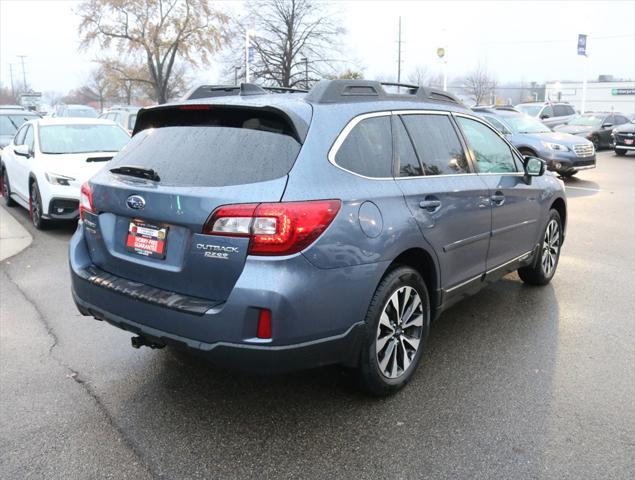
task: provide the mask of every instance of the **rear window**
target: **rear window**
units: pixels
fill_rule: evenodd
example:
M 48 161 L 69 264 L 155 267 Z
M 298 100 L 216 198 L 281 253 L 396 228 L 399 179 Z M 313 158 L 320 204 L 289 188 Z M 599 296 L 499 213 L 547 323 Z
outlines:
M 117 152 L 129 141 L 130 137 L 121 127 L 113 125 L 89 124 L 69 124 L 67 125 L 57 125 L 41 126 L 39 130 L 40 146 L 42 153 L 49 154 L 65 154 L 107 152 Z
M 367 177 L 380 178 L 392 177 L 392 139 L 390 117 L 386 116 L 363 119 L 350 131 L 337 152 L 335 158 L 337 165 L 350 171 Z
M 159 175 L 161 184 L 179 186 L 205 186 L 214 187 L 256 183 L 283 177 L 290 171 L 301 148 L 286 120 L 275 113 L 251 110 L 236 110 L 216 108 L 212 110 L 191 111 L 167 110 L 146 113 L 143 117 L 144 129 L 134 135 L 131 141 L 111 162 L 110 168 L 124 165 L 151 168 Z

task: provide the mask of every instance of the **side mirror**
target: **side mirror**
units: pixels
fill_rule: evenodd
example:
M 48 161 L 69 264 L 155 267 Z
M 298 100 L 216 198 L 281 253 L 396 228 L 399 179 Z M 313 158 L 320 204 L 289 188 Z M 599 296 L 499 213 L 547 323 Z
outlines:
M 540 114 L 540 119 L 546 119 L 550 118 L 550 115 L 548 114 L 542 114 L 541 116 Z
M 31 158 L 31 152 L 28 146 L 26 145 L 19 145 L 14 148 L 14 153 L 17 155 L 29 158 L 30 156 Z
M 613 127 L 613 123 L 604 123 L 602 126 L 602 128 L 607 129 Z
M 529 156 L 525 156 L 524 159 L 525 160 L 524 165 L 525 177 L 528 184 L 531 183 L 531 177 L 536 177 L 544 175 L 546 168 L 546 162 L 540 158 Z

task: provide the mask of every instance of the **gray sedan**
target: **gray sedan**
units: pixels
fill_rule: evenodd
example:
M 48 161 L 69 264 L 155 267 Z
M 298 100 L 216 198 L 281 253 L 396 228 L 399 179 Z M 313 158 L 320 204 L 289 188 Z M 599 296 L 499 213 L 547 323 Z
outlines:
M 555 171 L 560 175 L 566 177 L 574 175 L 579 171 L 594 168 L 596 164 L 595 148 L 591 142 L 578 136 L 552 131 L 538 120 L 513 110 L 489 108 L 474 108 L 474 111 L 488 121 L 500 132 L 524 155 L 534 156 L 544 159 L 547 163 L 549 170 Z

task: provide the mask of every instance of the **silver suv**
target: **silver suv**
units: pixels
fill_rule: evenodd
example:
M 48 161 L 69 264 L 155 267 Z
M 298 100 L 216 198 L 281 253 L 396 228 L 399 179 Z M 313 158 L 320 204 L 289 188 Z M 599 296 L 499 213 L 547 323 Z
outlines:
M 533 117 L 537 118 L 550 128 L 566 123 L 576 115 L 576 111 L 571 104 L 562 102 L 558 103 L 548 102 L 529 102 L 516 105 L 515 108 L 521 112 Z

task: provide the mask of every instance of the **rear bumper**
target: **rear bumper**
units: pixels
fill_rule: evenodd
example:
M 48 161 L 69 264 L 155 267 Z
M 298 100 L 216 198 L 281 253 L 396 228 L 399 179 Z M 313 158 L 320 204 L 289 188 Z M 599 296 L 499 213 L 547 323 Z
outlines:
M 258 372 L 277 372 L 297 370 L 337 363 L 354 365 L 358 359 L 361 340 L 365 334 L 364 319 L 373 293 L 388 265 L 378 263 L 331 269 L 318 269 L 302 255 L 274 258 L 248 257 L 243 270 L 228 298 L 220 302 L 213 301 L 199 309 L 196 299 L 122 279 L 113 275 L 96 273 L 84 237 L 83 226 L 81 222 L 70 243 L 69 259 L 74 300 L 81 313 L 95 317 L 159 343 L 181 346 L 200 353 L 216 363 Z M 259 311 L 263 308 L 271 311 L 273 338 L 268 340 L 256 338 Z M 92 277 L 85 272 L 94 272 Z
M 366 334 L 365 322 L 354 323 L 348 330 L 341 334 L 293 345 L 275 346 L 250 345 L 226 342 L 206 343 L 158 330 L 115 315 L 83 301 L 73 290 L 73 298 L 80 313 L 105 321 L 118 328 L 144 337 L 154 343 L 168 345 L 195 353 L 220 366 L 258 373 L 269 374 L 290 372 L 338 363 L 348 365 L 355 365 Z

